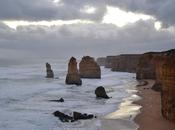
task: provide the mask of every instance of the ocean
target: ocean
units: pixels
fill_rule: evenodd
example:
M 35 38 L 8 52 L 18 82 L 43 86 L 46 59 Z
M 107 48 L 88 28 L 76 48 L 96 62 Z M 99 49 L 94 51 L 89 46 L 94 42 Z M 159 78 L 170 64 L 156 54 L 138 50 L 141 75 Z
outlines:
M 101 66 L 102 78 L 100 79 L 82 79 L 82 86 L 69 85 L 65 85 L 65 79 L 67 71 L 67 65 L 68 61 L 60 60 L 55 60 L 50 62 L 56 78 L 54 79 L 45 79 L 46 72 L 45 67 L 45 62 L 39 62 L 31 64 L 20 64 L 16 65 L 0 66 L 0 130 L 102 130 L 103 120 L 112 120 L 119 124 L 120 127 L 116 130 L 133 130 L 137 129 L 137 125 L 133 121 L 134 116 L 139 112 L 139 106 L 131 104 L 131 103 L 139 98 L 136 94 L 137 91 L 135 85 L 136 87 L 137 82 L 135 79 L 135 74 L 130 73 L 114 72 Z M 95 114 L 98 118 L 90 120 L 82 120 L 72 123 L 63 123 L 56 117 L 54 117 L 52 113 L 58 110 L 67 114 L 71 113 L 73 111 L 77 111 L 82 113 Z M 113 98 L 107 99 L 96 99 L 95 90 L 98 86 L 102 86 L 106 89 L 107 95 Z M 60 98 L 64 98 L 65 102 L 61 103 L 55 102 L 51 102 L 48 100 L 57 100 Z M 121 123 L 121 121 L 128 122 L 130 123 Z M 125 124 L 129 124 L 127 129 Z

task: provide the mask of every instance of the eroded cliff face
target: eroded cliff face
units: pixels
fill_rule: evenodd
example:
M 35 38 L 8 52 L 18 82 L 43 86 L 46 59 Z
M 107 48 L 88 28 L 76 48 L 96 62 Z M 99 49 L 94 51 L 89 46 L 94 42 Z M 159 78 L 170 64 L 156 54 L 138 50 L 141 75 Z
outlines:
M 162 90 L 161 94 L 162 108 L 162 113 L 163 117 L 165 117 L 167 119 L 175 122 L 175 56 L 167 56 L 165 59 L 163 64 L 161 68 L 161 76 Z
M 160 54 L 159 56 L 155 56 L 154 59 L 155 71 L 156 77 L 155 81 L 156 80 L 154 85 L 153 85 L 152 89 L 156 91 L 161 92 L 162 88 L 162 67 L 165 61 L 166 57 L 164 55 Z
M 136 78 L 139 79 L 156 79 L 156 73 L 154 59 L 158 54 L 156 53 L 146 53 L 144 54 L 140 57 L 138 65 L 136 71 Z
M 89 56 L 84 56 L 86 57 L 83 57 L 79 65 L 79 70 L 81 78 L 101 78 L 101 71 L 100 67 L 93 58 Z
M 78 71 L 77 66 L 76 58 L 72 57 L 69 62 L 68 67 L 68 72 L 66 78 L 66 82 L 65 80 L 66 84 L 70 84 L 81 85 L 82 84 L 82 80 L 81 79 Z
M 105 62 L 105 68 L 112 68 L 112 64 L 118 56 L 107 56 Z
M 99 57 L 99 59 L 98 57 L 96 61 L 99 66 L 105 66 L 106 57 Z
M 120 55 L 115 58 L 112 63 L 112 69 L 111 69 L 112 71 L 127 72 L 135 73 L 136 71 L 137 66 L 139 61 L 139 59 L 141 55 L 137 54 L 139 55 L 135 54 L 123 54 L 125 55 Z

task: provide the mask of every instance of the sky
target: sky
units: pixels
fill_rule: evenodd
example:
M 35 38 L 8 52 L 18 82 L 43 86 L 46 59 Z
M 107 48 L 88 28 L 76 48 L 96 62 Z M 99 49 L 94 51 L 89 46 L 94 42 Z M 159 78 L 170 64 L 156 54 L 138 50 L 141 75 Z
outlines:
M 116 55 L 124 53 L 143 53 L 147 51 L 161 51 L 175 48 L 175 1 L 173 0 L 99 0 L 0 0 L 0 59 L 18 59 L 51 58 L 67 58 L 72 56 L 79 57 L 87 55 L 97 57 L 111 55 Z

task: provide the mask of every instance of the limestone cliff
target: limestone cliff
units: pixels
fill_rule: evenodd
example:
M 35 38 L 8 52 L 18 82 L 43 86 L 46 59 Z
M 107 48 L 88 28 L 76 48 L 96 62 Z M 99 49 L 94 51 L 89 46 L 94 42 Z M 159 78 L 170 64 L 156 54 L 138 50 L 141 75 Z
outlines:
M 173 56 L 167 56 L 165 60 L 164 59 L 164 64 L 162 66 L 162 74 L 161 72 L 162 76 L 161 78 L 162 82 L 162 91 L 161 95 L 162 107 L 162 115 L 167 119 L 175 122 L 175 55 Z
M 96 61 L 99 66 L 105 66 L 106 57 L 99 57 L 99 59 L 98 57 Z
M 146 53 L 144 54 L 140 57 L 138 65 L 136 71 L 136 78 L 139 79 L 156 79 L 156 75 L 155 68 L 154 59 L 157 54 L 158 53 L 149 52 L 151 53 Z
M 136 71 L 137 66 L 139 61 L 139 59 L 141 55 L 137 54 L 122 54 L 124 55 L 115 56 L 117 57 L 113 60 L 112 65 L 112 71 L 127 72 L 135 73 Z
M 68 67 L 68 72 L 66 78 L 66 82 L 65 80 L 66 84 L 70 84 L 81 85 L 82 84 L 82 80 L 81 79 L 78 71 L 77 66 L 76 58 L 72 57 L 69 62 Z
M 86 57 L 83 57 L 79 65 L 79 70 L 81 78 L 101 78 L 101 71 L 100 67 L 93 58 L 89 56 L 84 56 Z
M 112 65 L 113 61 L 118 57 L 116 56 L 107 56 L 105 62 L 105 68 L 112 68 Z

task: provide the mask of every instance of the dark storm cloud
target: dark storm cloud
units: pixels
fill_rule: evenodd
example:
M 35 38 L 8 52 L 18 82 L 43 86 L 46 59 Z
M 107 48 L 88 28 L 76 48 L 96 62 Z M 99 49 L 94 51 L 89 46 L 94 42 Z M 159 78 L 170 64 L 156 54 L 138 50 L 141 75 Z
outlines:
M 49 20 L 55 20 L 59 19 L 64 20 L 81 19 L 96 20 L 101 20 L 106 11 L 106 7 L 103 2 L 101 5 L 99 1 L 98 5 L 97 2 L 94 2 L 90 0 L 64 0 L 60 1 L 62 2 L 61 5 L 52 2 L 54 1 L 52 0 L 7 0 L 1 0 L 0 3 L 0 19 L 3 20 L 26 20 L 30 21 Z M 81 11 L 85 5 L 90 5 L 95 7 L 96 8 L 96 12 L 92 14 L 89 14 Z
M 175 16 L 174 18 L 175 10 L 175 1 L 173 0 L 61 0 L 61 3 L 55 4 L 52 1 L 54 0 L 1 0 L 0 3 L 0 19 L 3 20 L 26 20 L 30 21 L 49 20 L 55 20 L 59 19 L 63 20 L 82 19 L 87 19 L 95 21 L 97 21 L 101 20 L 106 12 L 106 5 L 119 7 L 124 9 L 128 11 L 132 11 L 141 13 L 145 13 L 153 16 L 164 23 L 164 25 L 175 25 Z M 92 6 L 96 8 L 96 12 L 93 14 L 89 14 L 81 11 L 82 8 L 87 5 Z

